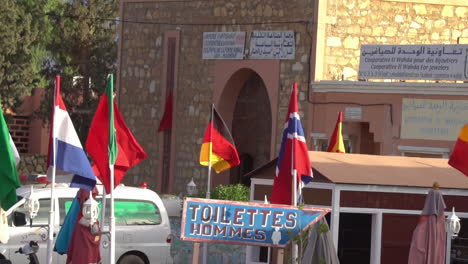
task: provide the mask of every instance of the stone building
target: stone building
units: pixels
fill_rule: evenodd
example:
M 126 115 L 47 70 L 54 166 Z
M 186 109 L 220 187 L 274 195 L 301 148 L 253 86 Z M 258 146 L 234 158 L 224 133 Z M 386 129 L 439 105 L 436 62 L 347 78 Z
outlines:
M 468 44 L 468 3 L 462 0 L 306 0 L 194 1 L 122 0 L 120 4 L 119 67 L 117 82 L 119 108 L 131 129 L 150 157 L 128 173 L 126 181 L 132 185 L 147 181 L 150 187 L 162 193 L 184 194 L 186 184 L 193 178 L 200 191 L 206 190 L 207 168 L 199 165 L 198 161 L 202 138 L 210 115 L 210 104 L 215 105 L 231 131 L 242 161 L 240 166 L 212 177 L 212 184 L 250 183 L 246 173 L 265 164 L 277 156 L 292 84 L 297 81 L 299 89 L 299 105 L 307 142 L 311 150 L 325 150 L 339 111 L 344 111 L 343 131 L 348 152 L 364 154 L 447 158 L 451 153 L 459 128 L 468 121 L 459 115 L 467 116 L 468 94 L 467 73 L 459 78 L 361 78 L 359 71 L 362 45 L 445 45 Z M 415 226 L 418 218 L 414 210 L 410 212 L 398 208 L 406 217 L 397 217 L 393 214 L 379 211 L 379 217 L 371 216 L 373 227 L 380 226 L 380 233 L 393 234 L 385 225 L 390 221 L 405 219 L 406 224 Z M 453 106 L 460 111 L 446 115 L 441 128 L 432 125 L 441 113 L 436 111 L 408 111 L 410 104 Z M 157 132 L 169 92 L 173 94 L 173 127 L 165 132 Z M 266 48 L 277 33 L 279 39 L 287 39 L 293 31 L 294 45 L 292 52 L 273 51 Z M 408 246 L 402 235 L 391 240 L 382 241 L 382 246 L 399 248 L 390 255 L 407 254 Z M 210 38 L 233 42 L 233 46 L 228 47 L 215 43 L 211 48 L 226 48 L 210 53 Z M 432 124 L 427 127 L 417 127 L 409 116 L 418 116 Z M 412 192 L 422 195 L 433 182 L 411 187 Z M 454 192 L 466 197 L 466 189 L 449 190 L 451 185 L 441 185 L 442 192 Z M 378 254 L 371 257 L 370 263 L 379 263 L 388 251 L 380 252 L 380 248 Z M 340 213 L 331 218 L 331 230 L 339 228 Z M 348 221 L 359 221 L 359 213 L 346 215 Z M 460 211 L 461 218 L 468 218 L 468 212 Z M 334 235 L 335 242 L 339 244 L 340 237 Z M 268 41 L 259 42 L 259 35 Z M 224 60 L 216 56 L 228 56 Z
M 131 171 L 134 182 L 147 181 L 150 187 L 164 193 L 179 193 L 185 191 L 185 186 L 192 177 L 201 190 L 206 189 L 207 168 L 200 166 L 198 162 L 201 143 L 210 115 L 210 106 L 213 102 L 230 129 L 244 165 L 213 177 L 213 184 L 241 183 L 243 173 L 272 159 L 276 154 L 288 104 L 292 83 L 298 82 L 300 91 L 299 96 L 301 113 L 307 113 L 309 106 L 306 100 L 310 81 L 311 57 L 313 46 L 313 31 L 314 1 L 244 1 L 233 3 L 226 1 L 121 1 L 121 15 L 122 20 L 119 49 L 118 99 L 120 109 L 134 133 L 149 155 L 149 158 Z M 253 31 L 294 31 L 295 56 L 291 59 L 250 59 L 249 46 L 249 37 Z M 245 32 L 245 48 L 242 53 L 243 58 L 232 60 L 202 59 L 203 32 Z M 169 92 L 173 93 L 174 120 L 172 129 L 158 134 L 157 129 L 163 112 L 166 98 Z M 307 121 L 304 126 L 307 131 Z
M 434 86 L 434 82 L 415 83 L 385 82 L 358 82 L 360 47 L 364 44 L 462 44 L 468 37 L 467 4 L 463 1 L 452 0 L 448 1 L 420 0 L 278 1 L 183 1 L 121 0 L 121 19 L 119 41 L 118 101 L 121 112 L 149 155 L 148 159 L 130 171 L 129 183 L 148 182 L 150 187 L 164 193 L 181 193 L 192 177 L 201 190 L 206 187 L 207 169 L 197 164 L 201 142 L 209 117 L 210 105 L 214 104 L 230 128 L 244 165 L 213 177 L 213 184 L 243 182 L 242 174 L 274 158 L 277 154 L 292 82 L 299 83 L 299 99 L 304 129 L 312 136 L 306 140 L 312 149 L 326 141 L 334 125 L 337 111 L 361 105 L 358 122 L 348 122 L 346 113 L 344 135 L 353 140 L 353 152 L 400 155 L 404 149 L 398 149 L 402 97 L 411 97 L 452 99 L 468 95 L 465 91 L 466 84 L 454 82 Z M 294 57 L 285 59 L 258 59 L 250 49 L 254 33 L 262 31 L 293 31 L 295 44 Z M 245 32 L 245 44 L 241 59 L 203 59 L 203 34 L 209 32 Z M 173 92 L 174 121 L 172 129 L 165 132 L 156 132 L 163 113 L 166 97 Z M 447 157 L 453 141 L 435 142 L 424 140 L 409 141 L 403 144 L 424 147 L 428 142 Z M 392 128 L 379 124 L 382 119 L 393 122 Z M 395 95 L 391 98 L 379 96 L 383 93 Z M 426 91 L 429 86 L 434 90 L 429 96 Z M 382 142 L 389 138 L 398 139 L 391 142 Z M 348 137 L 347 130 L 356 132 Z

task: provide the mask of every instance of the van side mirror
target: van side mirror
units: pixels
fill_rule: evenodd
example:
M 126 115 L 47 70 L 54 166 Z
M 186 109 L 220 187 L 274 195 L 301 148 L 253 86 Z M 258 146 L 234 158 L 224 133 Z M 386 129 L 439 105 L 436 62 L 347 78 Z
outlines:
M 15 226 L 22 226 L 26 225 L 26 217 L 25 213 L 19 212 L 14 212 L 13 215 L 13 222 Z

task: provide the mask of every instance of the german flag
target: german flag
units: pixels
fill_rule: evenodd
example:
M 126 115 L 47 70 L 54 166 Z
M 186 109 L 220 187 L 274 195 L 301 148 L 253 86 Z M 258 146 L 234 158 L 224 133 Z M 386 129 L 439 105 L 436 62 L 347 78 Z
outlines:
M 466 124 L 461 130 L 458 137 L 457 141 L 455 145 L 452 153 L 448 162 L 448 164 L 468 176 L 468 124 Z
M 210 121 L 206 129 L 200 153 L 200 164 L 204 166 L 209 166 L 211 161 L 211 165 L 217 173 L 219 173 L 227 169 L 231 168 L 240 164 L 239 156 L 230 133 L 225 123 L 212 104 L 212 112 Z
M 343 153 L 347 152 L 345 150 L 344 143 L 342 135 L 342 112 L 340 111 L 338 115 L 338 119 L 334 130 L 328 146 L 327 152 L 334 152 Z

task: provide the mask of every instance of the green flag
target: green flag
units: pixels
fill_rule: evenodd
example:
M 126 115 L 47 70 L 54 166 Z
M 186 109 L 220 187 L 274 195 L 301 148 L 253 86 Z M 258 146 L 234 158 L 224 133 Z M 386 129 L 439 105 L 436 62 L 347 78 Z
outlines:
M 21 185 L 19 179 L 14 157 L 13 151 L 10 144 L 10 136 L 7 125 L 2 112 L 0 116 L 0 199 L 1 207 L 6 211 L 17 202 L 16 189 Z
M 108 146 L 109 160 L 109 164 L 110 164 L 114 165 L 118 153 L 118 149 L 116 139 L 115 127 L 114 122 L 114 105 L 113 98 L 114 100 L 113 74 L 109 74 L 108 80 L 105 92 L 108 100 L 109 120 L 109 135 Z

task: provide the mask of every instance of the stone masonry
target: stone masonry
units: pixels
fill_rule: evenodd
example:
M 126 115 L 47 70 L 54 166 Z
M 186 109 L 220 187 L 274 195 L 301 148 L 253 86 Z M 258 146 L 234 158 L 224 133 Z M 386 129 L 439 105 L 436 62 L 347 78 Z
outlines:
M 301 90 L 299 96 L 301 112 L 307 113 L 306 97 L 309 78 L 309 62 L 311 38 L 307 32 L 313 11 L 312 1 L 289 0 L 283 1 L 270 0 L 262 1 L 143 1 L 138 2 L 122 1 L 122 18 L 126 21 L 138 21 L 143 23 L 123 23 L 122 30 L 119 99 L 120 109 L 129 126 L 150 157 L 130 171 L 126 177 L 126 181 L 147 181 L 150 187 L 155 189 L 155 177 L 162 177 L 157 169 L 162 154 L 158 152 L 158 138 L 157 129 L 165 102 L 162 98 L 163 46 L 164 33 L 168 31 L 180 31 L 179 59 L 176 63 L 178 71 L 177 81 L 178 85 L 177 108 L 174 113 L 177 129 L 173 135 L 176 139 L 175 150 L 176 154 L 174 194 L 181 193 L 192 176 L 200 189 L 205 190 L 206 167 L 199 166 L 198 160 L 201 142 L 210 114 L 210 106 L 213 96 L 213 69 L 215 62 L 211 60 L 202 60 L 202 40 L 203 32 L 227 31 L 245 31 L 247 41 L 245 48 L 249 47 L 249 35 L 254 30 L 293 30 L 296 34 L 296 55 L 294 60 L 281 60 L 279 102 L 271 102 L 279 105 L 280 112 L 277 130 L 281 132 L 289 101 L 290 88 L 293 81 L 297 81 Z
M 446 1 L 438 1 L 441 4 L 429 4 L 437 1 L 404 1 L 406 2 L 387 0 L 328 0 L 326 15 L 323 20 L 325 24 L 325 51 L 322 80 L 339 80 L 343 77 L 347 80 L 357 80 L 357 72 L 359 67 L 360 45 L 365 44 L 456 44 L 460 38 L 468 38 L 468 2 L 459 1 L 460 6 L 444 4 Z
M 175 147 L 174 194 L 183 192 L 188 181 L 193 177 L 200 189 L 204 189 L 206 169 L 198 164 L 199 152 L 204 131 L 209 117 L 210 105 L 213 100 L 213 70 L 216 63 L 212 60 L 202 60 L 202 32 L 227 31 L 246 31 L 246 48 L 249 48 L 249 34 L 255 30 L 293 30 L 296 34 L 296 55 L 294 60 L 281 60 L 280 65 L 280 87 L 277 104 L 279 109 L 276 132 L 278 149 L 289 98 L 290 86 L 293 81 L 298 81 L 300 90 L 299 98 L 301 114 L 307 115 L 311 106 L 307 100 L 311 54 L 313 40 L 323 44 L 313 60 L 320 58 L 317 70 L 322 74 L 315 74 L 315 80 L 356 80 L 359 66 L 360 46 L 364 44 L 457 44 L 459 39 L 468 38 L 468 4 L 459 1 L 460 5 L 439 4 L 432 0 L 337 0 L 319 1 L 321 7 L 325 2 L 327 7 L 319 12 L 319 18 L 314 20 L 314 1 L 310 0 L 259 0 L 230 2 L 222 0 L 208 1 L 176 1 L 126 0 L 121 3 L 121 17 L 124 21 L 120 37 L 119 107 L 128 125 L 150 157 L 129 172 L 124 181 L 133 185 L 146 180 L 151 188 L 156 190 L 156 179 L 161 177 L 159 168 L 162 155 L 158 150 L 160 145 L 157 129 L 165 103 L 162 94 L 165 64 L 163 50 L 165 32 L 176 31 L 180 34 L 177 67 L 177 108 L 173 110 L 177 129 L 171 134 L 175 139 Z M 312 33 L 315 26 L 324 31 L 322 35 Z M 307 132 L 307 118 L 302 115 L 303 126 Z M 313 21 L 319 21 L 316 26 Z

